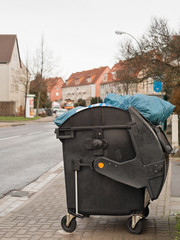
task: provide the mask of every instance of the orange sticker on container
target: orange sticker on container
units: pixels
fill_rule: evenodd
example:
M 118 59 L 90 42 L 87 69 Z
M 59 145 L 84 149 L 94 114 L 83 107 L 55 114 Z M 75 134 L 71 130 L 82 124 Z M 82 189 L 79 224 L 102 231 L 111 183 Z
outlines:
M 100 162 L 99 161 L 98 166 L 99 168 L 103 168 L 104 167 L 104 163 Z

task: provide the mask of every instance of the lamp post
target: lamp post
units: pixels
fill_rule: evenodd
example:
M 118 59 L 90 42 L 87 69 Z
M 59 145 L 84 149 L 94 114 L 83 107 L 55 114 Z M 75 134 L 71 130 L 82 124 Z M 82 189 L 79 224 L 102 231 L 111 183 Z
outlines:
M 115 31 L 116 34 L 121 35 L 125 34 L 128 35 L 134 39 L 138 45 L 142 55 L 143 55 L 143 52 L 140 44 L 136 38 L 130 34 L 126 32 L 120 31 Z
M 125 34 L 129 36 L 135 40 L 138 45 L 139 48 L 141 53 L 142 58 L 144 61 L 144 58 L 142 48 L 140 44 L 136 38 L 132 35 L 129 33 L 122 31 L 115 31 L 116 34 L 121 35 Z M 144 77 L 144 71 L 142 68 L 142 73 Z M 143 82 L 143 90 L 144 88 L 144 80 Z

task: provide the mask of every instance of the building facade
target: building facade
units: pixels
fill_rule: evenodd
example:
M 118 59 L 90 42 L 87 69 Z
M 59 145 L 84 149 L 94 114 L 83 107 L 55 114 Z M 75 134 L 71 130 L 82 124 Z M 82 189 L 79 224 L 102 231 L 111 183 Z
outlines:
M 133 83 L 124 82 L 117 76 L 117 72 L 122 69 L 121 65 L 121 61 L 120 63 L 114 65 L 107 75 L 107 78 L 103 78 L 103 79 L 100 85 L 100 95 L 103 101 L 107 94 L 112 93 L 119 95 L 134 95 L 139 93 L 140 94 L 144 94 L 152 96 L 162 97 L 163 99 L 163 95 L 162 91 L 158 92 L 154 92 L 154 80 L 151 78 L 146 79 L 142 81 L 141 80 L 143 74 L 141 70 L 139 73 L 136 73 L 137 80 Z
M 102 67 L 90 70 L 75 73 L 71 74 L 71 75 L 66 82 L 62 87 L 62 98 L 63 100 L 70 99 L 75 103 L 81 98 L 85 100 L 88 106 L 91 102 L 92 97 L 100 97 L 100 84 L 105 76 L 109 74 L 110 69 L 107 65 L 106 67 Z
M 55 78 L 50 78 L 45 80 L 45 82 L 47 89 L 47 94 L 51 102 L 58 101 L 62 100 L 62 87 L 64 84 L 64 82 L 61 77 L 57 77 Z
M 25 104 L 25 84 L 27 76 L 26 74 L 26 70 L 25 66 L 21 62 L 18 44 L 17 36 L 15 35 L 0 35 L 0 89 L 0 102 L 15 102 L 15 111 L 17 114 L 21 111 L 23 111 Z

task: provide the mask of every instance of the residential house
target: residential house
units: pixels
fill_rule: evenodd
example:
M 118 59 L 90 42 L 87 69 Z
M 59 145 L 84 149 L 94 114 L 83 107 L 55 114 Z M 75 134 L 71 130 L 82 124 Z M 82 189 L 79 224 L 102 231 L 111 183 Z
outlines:
M 133 95 L 138 93 L 140 94 L 144 94 L 153 96 L 162 97 L 163 96 L 162 92 L 155 92 L 154 89 L 154 80 L 151 78 L 146 79 L 142 81 L 141 80 L 143 76 L 143 71 L 139 71 L 138 73 L 133 73 L 134 77 L 138 79 L 139 79 L 138 83 L 135 78 L 134 83 L 124 81 L 122 78 L 127 77 L 128 80 L 128 75 L 126 76 L 122 76 L 121 74 L 117 75 L 118 71 L 119 73 L 123 72 L 125 67 L 124 62 L 125 61 L 120 61 L 120 62 L 114 65 L 108 74 L 108 75 L 107 79 L 103 79 L 103 80 L 100 85 L 101 97 L 103 99 L 105 98 L 108 93 L 113 93 L 119 95 L 124 95 L 128 94 L 129 95 Z
M 0 90 L 0 98 L 1 106 L 3 106 L 3 102 L 7 104 L 8 107 L 8 103 L 14 103 L 14 113 L 17 114 L 24 109 L 25 101 L 25 90 L 24 83 L 26 79 L 26 74 L 25 67 L 22 63 L 21 61 L 18 43 L 17 36 L 15 35 L 0 35 Z M 0 113 L 2 116 L 2 109 L 0 109 Z M 10 111 L 8 114 L 11 115 Z
M 119 95 L 126 95 L 128 91 L 129 96 L 130 95 L 133 95 L 137 93 L 137 84 L 135 83 L 129 83 L 128 80 L 126 84 L 126 81 L 122 81 L 125 76 L 124 73 L 125 71 L 126 73 L 125 68 L 124 61 L 120 61 L 119 63 L 115 64 L 109 72 L 107 78 L 103 79 L 103 80 L 100 85 L 101 98 L 103 99 L 105 98 L 107 94 L 112 93 Z M 118 76 L 118 72 L 122 71 L 124 76 Z
M 158 97 L 163 98 L 163 96 L 165 93 L 164 94 L 163 89 L 157 92 L 158 91 L 154 91 L 155 87 L 154 89 L 154 83 L 156 80 L 150 77 L 144 80 L 139 82 L 138 85 L 137 89 L 137 93 L 141 94 L 145 94 L 150 96 L 154 96 Z M 141 79 L 143 75 L 143 71 L 140 71 L 138 75 L 138 78 Z
M 89 70 L 75 73 L 71 74 L 67 81 L 66 82 L 62 87 L 62 98 L 63 100 L 67 99 L 71 99 L 75 103 L 81 98 L 85 100 L 88 106 L 91 102 L 92 97 L 100 97 L 100 84 L 103 80 L 103 79 L 107 78 L 110 68 L 107 66 L 104 67 L 102 67 Z
M 45 79 L 45 83 L 47 88 L 47 94 L 51 102 L 62 100 L 62 92 L 61 87 L 63 86 L 64 82 L 61 77 L 57 77 L 55 78 L 51 78 Z

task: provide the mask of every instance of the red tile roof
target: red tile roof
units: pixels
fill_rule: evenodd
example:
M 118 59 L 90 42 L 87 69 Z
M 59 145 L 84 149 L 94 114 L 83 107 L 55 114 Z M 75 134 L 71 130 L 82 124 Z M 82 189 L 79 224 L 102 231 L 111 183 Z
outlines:
M 78 86 L 82 85 L 95 84 L 96 82 L 107 67 L 106 65 L 106 67 L 102 67 L 93 69 L 80 72 L 74 73 L 72 73 L 66 82 L 63 86 L 63 88 L 66 87 Z M 91 81 L 89 82 L 87 81 L 88 77 L 91 77 Z
M 124 64 L 123 66 L 124 62 L 125 61 L 121 61 L 121 60 L 113 66 L 111 70 L 111 72 L 114 72 L 124 69 Z
M 119 72 L 124 71 L 129 67 L 127 62 L 125 61 L 120 60 L 119 62 L 114 65 L 108 74 L 108 76 L 107 81 L 101 83 L 101 85 L 112 82 L 117 82 L 122 80 L 119 78 L 117 78 L 117 74 L 115 77 L 112 75 L 117 73 L 115 72 Z M 133 73 L 131 73 L 133 77 L 134 75 L 134 77 L 138 75 L 139 72 L 132 72 Z
M 47 91 L 50 92 L 54 86 L 58 84 L 59 83 L 61 83 L 63 86 L 64 82 L 61 77 L 55 77 L 57 78 L 53 78 L 45 79 L 45 83 L 47 88 Z
M 114 76 L 113 75 L 111 71 L 108 73 L 107 74 L 107 80 L 105 81 L 103 81 L 99 84 L 101 85 L 106 84 L 112 82 L 117 81 L 117 79 L 112 77 Z

